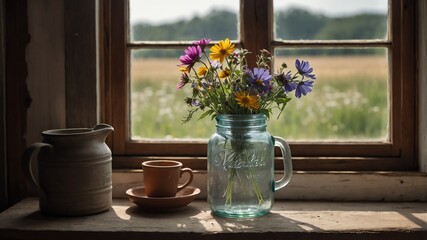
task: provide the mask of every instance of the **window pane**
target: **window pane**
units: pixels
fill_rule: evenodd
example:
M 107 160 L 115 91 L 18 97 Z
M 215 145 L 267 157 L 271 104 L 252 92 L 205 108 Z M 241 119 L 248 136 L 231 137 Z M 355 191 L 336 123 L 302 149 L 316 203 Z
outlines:
M 384 141 L 388 140 L 389 113 L 388 72 L 387 50 L 380 48 L 359 49 L 347 48 L 345 49 L 277 49 L 274 68 L 278 69 L 282 62 L 287 62 L 289 70 L 295 71 L 294 62 L 296 58 L 309 61 L 316 75 L 313 91 L 300 99 L 293 97 L 279 119 L 275 119 L 276 113 L 269 122 L 268 129 L 271 134 L 281 136 L 289 140 L 297 140 Z M 162 49 L 160 50 L 136 50 L 132 52 L 131 71 L 131 133 L 132 139 L 207 139 L 215 130 L 215 123 L 208 118 L 197 120 L 198 116 L 193 117 L 192 121 L 183 125 L 181 121 L 187 112 L 187 106 L 184 102 L 184 98 L 191 95 L 190 88 L 175 90 L 180 77 L 177 65 L 181 50 Z
M 311 40 L 332 40 L 355 39 L 387 39 L 387 34 L 388 0 L 325 0 L 321 1 L 315 0 L 308 0 L 304 1 L 294 0 L 274 0 L 275 26 L 275 39 L 300 40 L 300 39 Z
M 180 1 L 162 0 L 150 1 L 152 0 L 129 0 L 130 16 L 130 37 L 131 41 L 147 41 L 192 40 L 203 38 L 211 38 L 211 40 L 220 40 L 227 37 L 233 40 L 238 40 L 238 18 L 239 0 L 219 0 L 215 1 L 205 0 L 184 0 Z
M 191 95 L 190 88 L 184 88 L 181 90 L 176 90 L 176 86 L 180 79 L 180 73 L 177 66 L 182 50 L 158 49 L 154 50 L 136 50 L 132 52 L 131 67 L 131 135 L 132 139 L 163 139 L 186 138 L 207 138 L 214 132 L 215 124 L 208 118 L 198 121 L 198 115 L 194 116 L 192 121 L 182 125 L 182 121 L 187 112 L 187 106 L 184 101 L 184 98 Z
M 388 72 L 388 63 L 387 50 L 382 48 L 371 48 L 365 49 L 346 48 L 344 49 L 295 49 L 291 50 L 277 49 L 275 59 L 274 68 L 278 70 L 282 62 L 286 62 L 290 71 L 295 71 L 295 59 L 307 60 L 314 69 L 317 78 L 314 83 L 313 91 L 300 99 L 294 97 L 288 104 L 280 119 L 272 119 L 269 125 L 271 133 L 293 140 L 340 140 L 359 141 L 363 140 L 384 141 L 388 140 L 389 115 Z

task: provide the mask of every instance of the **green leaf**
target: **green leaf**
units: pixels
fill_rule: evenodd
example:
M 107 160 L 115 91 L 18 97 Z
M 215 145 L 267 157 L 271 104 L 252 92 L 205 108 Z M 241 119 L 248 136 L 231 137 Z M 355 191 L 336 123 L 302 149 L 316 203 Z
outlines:
M 215 111 L 212 110 L 208 110 L 202 114 L 198 119 L 198 120 L 202 119 L 211 114 Z
M 192 109 L 188 110 L 188 114 L 187 115 L 182 121 L 183 125 L 184 124 L 190 121 L 195 112 L 197 112 L 199 108 L 195 108 L 197 109 Z
M 281 98 L 277 98 L 276 102 L 279 104 L 285 104 L 289 102 L 290 100 L 291 102 L 291 98 L 287 97 L 283 97 Z
M 267 109 L 260 109 L 260 113 L 265 115 L 267 118 L 268 120 L 270 117 L 270 111 Z

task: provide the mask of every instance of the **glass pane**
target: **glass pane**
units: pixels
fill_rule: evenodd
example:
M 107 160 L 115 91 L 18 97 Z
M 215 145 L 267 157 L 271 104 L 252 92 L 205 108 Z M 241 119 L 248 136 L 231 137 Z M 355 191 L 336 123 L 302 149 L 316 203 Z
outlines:
M 180 1 L 162 0 L 129 0 L 130 24 L 130 37 L 131 41 L 147 41 L 190 40 L 194 40 L 202 38 L 211 38 L 211 40 L 221 40 L 227 37 L 233 40 L 238 40 L 238 18 L 239 0 L 218 0 L 214 1 L 208 0 L 184 0 Z
M 274 0 L 275 26 L 275 39 L 300 40 L 328 40 L 361 39 L 387 39 L 388 0 L 360 0 L 356 1 L 352 0 L 308 0 L 304 1 L 296 0 Z
M 298 140 L 318 140 L 381 141 L 388 140 L 389 115 L 388 70 L 388 64 L 387 49 L 381 48 L 367 48 L 361 49 L 348 48 L 344 49 L 295 49 L 291 50 L 277 49 L 275 59 L 274 68 L 278 70 L 282 62 L 286 62 L 290 71 L 295 71 L 295 59 L 308 61 L 313 68 L 317 78 L 314 82 L 313 91 L 300 99 L 293 97 L 279 119 L 270 119 L 269 130 L 272 134 L 282 136 L 287 139 Z
M 207 138 L 214 132 L 215 124 L 208 118 L 202 120 L 198 120 L 198 115 L 194 116 L 192 121 L 182 125 L 182 121 L 187 112 L 187 106 L 184 101 L 185 97 L 190 96 L 191 92 L 190 88 L 184 88 L 178 91 L 176 87 L 181 75 L 177 67 L 179 56 L 182 55 L 182 50 L 159 49 L 155 50 L 135 50 L 132 52 L 131 69 L 131 139 L 151 139 L 198 138 Z
M 274 64 L 274 69 L 279 69 L 281 63 L 286 62 L 289 70 L 295 71 L 295 59 L 305 60 L 309 62 L 316 75 L 313 91 L 300 99 L 293 97 L 278 120 L 276 114 L 269 120 L 268 129 L 271 134 L 284 137 L 289 140 L 297 140 L 380 141 L 388 140 L 389 115 L 388 70 L 388 63 L 387 50 L 382 48 L 373 48 L 363 49 L 347 48 L 345 49 L 277 49 Z M 194 116 L 191 122 L 182 125 L 182 120 L 186 114 L 187 106 L 184 102 L 184 98 L 191 95 L 190 88 L 175 90 L 180 77 L 177 65 L 179 56 L 183 53 L 179 50 L 163 49 L 159 50 L 136 50 L 132 51 L 131 68 L 131 133 L 132 139 L 207 139 L 215 130 L 215 123 L 208 118 L 197 120 L 199 116 Z

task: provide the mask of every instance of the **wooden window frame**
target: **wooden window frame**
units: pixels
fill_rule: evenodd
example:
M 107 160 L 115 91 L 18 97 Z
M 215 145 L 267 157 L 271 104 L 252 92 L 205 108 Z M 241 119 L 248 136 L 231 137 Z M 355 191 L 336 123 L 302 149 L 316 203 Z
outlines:
M 416 82 L 415 6 L 416 0 L 389 0 L 389 37 L 385 40 L 307 40 L 303 41 L 277 40 L 273 39 L 273 7 L 272 0 L 241 0 L 240 9 L 240 42 L 235 43 L 256 53 L 260 49 L 272 50 L 277 47 L 317 47 L 321 48 L 336 47 L 385 47 L 389 49 L 390 77 L 390 141 L 384 142 L 290 142 L 295 170 L 344 171 L 412 171 L 417 169 L 416 148 Z M 129 134 L 129 54 L 129 49 L 144 48 L 184 48 L 191 42 L 127 42 L 127 19 L 128 9 L 124 0 L 108 0 L 101 3 L 101 35 L 103 39 L 101 46 L 101 89 L 101 118 L 114 126 L 115 130 L 108 142 L 113 150 L 114 157 L 113 166 L 117 168 L 140 168 L 140 163 L 146 159 L 161 158 L 177 159 L 194 169 L 206 170 L 206 142 L 161 142 L 157 141 L 145 142 L 131 141 Z M 255 56 L 250 55 L 248 61 L 253 63 Z M 281 167 L 277 160 L 277 167 Z

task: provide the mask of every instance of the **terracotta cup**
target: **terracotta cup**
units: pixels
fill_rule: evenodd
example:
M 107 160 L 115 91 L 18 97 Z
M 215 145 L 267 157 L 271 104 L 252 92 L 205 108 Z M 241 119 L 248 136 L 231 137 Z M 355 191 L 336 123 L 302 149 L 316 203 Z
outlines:
M 193 179 L 193 171 L 189 168 L 182 168 L 182 163 L 177 161 L 167 160 L 154 160 L 152 161 L 147 161 L 142 163 L 144 182 L 145 192 L 148 197 L 174 197 L 178 191 L 180 191 L 191 183 Z M 179 181 L 183 174 L 184 173 L 188 173 L 189 177 L 183 184 L 179 184 Z

